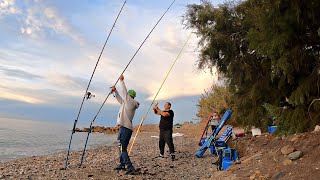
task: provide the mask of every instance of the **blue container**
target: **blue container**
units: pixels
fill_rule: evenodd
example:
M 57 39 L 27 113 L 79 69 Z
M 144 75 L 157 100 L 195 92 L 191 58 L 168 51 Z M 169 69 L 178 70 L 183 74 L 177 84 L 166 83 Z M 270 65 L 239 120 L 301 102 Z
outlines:
M 216 154 L 216 153 L 215 149 L 213 145 L 212 146 L 211 144 L 210 149 L 211 154 Z
M 268 126 L 268 133 L 272 134 L 276 132 L 277 128 L 277 126 Z
M 223 150 L 222 165 L 222 170 L 225 170 L 232 165 L 232 157 L 233 159 L 232 154 L 232 150 L 228 148 L 229 149 L 225 149 Z
M 222 170 L 225 170 L 232 165 L 232 162 L 237 162 L 239 159 L 239 154 L 237 150 L 229 148 L 225 148 L 227 149 L 223 149 L 222 158 Z

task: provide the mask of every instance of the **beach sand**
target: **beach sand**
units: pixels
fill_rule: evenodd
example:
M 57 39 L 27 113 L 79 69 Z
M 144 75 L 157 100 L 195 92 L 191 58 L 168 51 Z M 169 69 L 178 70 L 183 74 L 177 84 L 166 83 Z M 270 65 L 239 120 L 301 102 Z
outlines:
M 167 145 L 166 147 L 165 158 L 155 158 L 159 155 L 158 144 L 158 130 L 156 125 L 146 125 L 139 134 L 130 156 L 134 166 L 137 170 L 136 175 L 125 175 L 125 171 L 119 171 L 113 170 L 119 163 L 117 144 L 115 143 L 111 146 L 102 146 L 87 151 L 85 161 L 82 167 L 78 166 L 80 162 L 81 152 L 71 152 L 70 159 L 70 165 L 68 169 L 64 171 L 64 164 L 66 152 L 59 153 L 51 155 L 31 157 L 11 161 L 0 164 L 0 179 L 229 179 L 294 179 L 318 179 L 320 176 L 320 162 L 317 158 L 320 152 L 320 133 L 306 133 L 280 137 L 268 134 L 264 134 L 259 137 L 253 137 L 249 135 L 230 141 L 228 144 L 238 150 L 240 155 L 241 164 L 235 164 L 225 171 L 218 171 L 211 165 L 217 159 L 208 151 L 205 153 L 203 158 L 197 158 L 195 155 L 199 148 L 198 142 L 203 125 L 184 124 L 182 128 L 178 129 L 174 129 L 174 133 L 180 133 L 184 135 L 173 138 L 176 150 L 176 160 L 172 162 L 169 156 Z M 292 161 L 288 160 L 287 156 L 282 154 L 280 149 L 286 146 L 291 146 L 298 150 L 303 152 L 303 156 L 297 160 Z
M 119 163 L 117 144 L 115 143 L 111 146 L 102 146 L 87 151 L 85 161 L 81 168 L 79 165 L 82 152 L 72 152 L 69 159 L 70 165 L 67 170 L 63 170 L 66 153 L 67 152 L 44 156 L 35 156 L 11 161 L 0 164 L 0 179 L 132 179 L 157 179 L 161 178 L 166 179 L 196 179 L 202 177 L 210 178 L 213 174 L 214 168 L 209 168 L 214 158 L 207 158 L 199 159 L 195 157 L 195 153 L 199 148 L 195 142 L 198 140 L 198 136 L 191 133 L 182 133 L 183 130 L 179 131 L 183 136 L 174 137 L 174 142 L 176 150 L 176 161 L 171 161 L 168 151 L 168 147 L 166 146 L 165 158 L 156 158 L 159 154 L 158 143 L 158 137 L 157 127 L 152 125 L 147 125 L 142 132 L 138 135 L 130 156 L 134 166 L 137 170 L 136 175 L 125 175 L 125 171 L 115 171 L 114 169 Z

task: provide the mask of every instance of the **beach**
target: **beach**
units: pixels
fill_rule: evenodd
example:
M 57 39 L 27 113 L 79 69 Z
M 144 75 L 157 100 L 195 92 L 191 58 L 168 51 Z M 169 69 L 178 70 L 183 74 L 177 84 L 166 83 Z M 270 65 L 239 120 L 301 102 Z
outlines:
M 86 154 L 83 166 L 79 167 L 80 159 L 82 151 L 72 151 L 69 160 L 70 165 L 68 169 L 64 170 L 64 164 L 66 152 L 43 156 L 35 156 L 6 162 L 0 164 L 0 179 L 317 179 L 320 175 L 320 162 L 314 157 L 318 157 L 320 148 L 320 133 L 313 133 L 313 132 L 280 137 L 267 134 L 257 137 L 253 137 L 248 135 L 230 141 L 229 145 L 237 149 L 240 154 L 240 163 L 233 165 L 225 171 L 218 171 L 212 164 L 217 159 L 208 151 L 204 154 L 203 158 L 197 158 L 195 155 L 199 148 L 198 143 L 201 125 L 184 124 L 180 129 L 174 129 L 174 133 L 179 136 L 174 137 L 174 142 L 176 150 L 176 160 L 172 162 L 169 156 L 167 145 L 166 147 L 165 158 L 158 158 L 159 153 L 158 146 L 158 131 L 156 125 L 146 125 L 139 134 L 130 156 L 136 171 L 136 175 L 125 175 L 125 171 L 119 171 L 113 170 L 119 163 L 117 144 L 108 145 L 102 145 L 96 148 L 89 149 Z M 303 156 L 299 159 L 295 160 L 288 160 L 286 156 L 282 154 L 282 148 L 289 145 L 294 147 L 295 149 L 303 152 Z
M 0 164 L 0 174 L 2 179 L 118 179 L 127 178 L 152 179 L 156 178 L 171 179 L 175 178 L 192 179 L 196 179 L 204 176 L 210 179 L 213 168 L 208 168 L 201 170 L 198 168 L 210 166 L 212 162 L 212 158 L 198 159 L 194 155 L 198 148 L 195 144 L 196 136 L 189 134 L 177 134 L 178 136 L 174 137 L 174 142 L 176 149 L 176 161 L 170 161 L 168 150 L 166 146 L 165 158 L 156 158 L 159 154 L 158 145 L 158 132 L 141 132 L 138 136 L 135 144 L 132 150 L 130 157 L 137 171 L 136 175 L 127 176 L 124 171 L 117 171 L 113 170 L 118 163 L 118 151 L 116 142 L 110 146 L 101 146 L 87 151 L 85 161 L 82 167 L 79 167 L 81 151 L 71 153 L 69 161 L 70 164 L 68 169 L 64 170 L 64 164 L 66 153 L 60 153 L 44 156 L 35 156 L 7 162 Z

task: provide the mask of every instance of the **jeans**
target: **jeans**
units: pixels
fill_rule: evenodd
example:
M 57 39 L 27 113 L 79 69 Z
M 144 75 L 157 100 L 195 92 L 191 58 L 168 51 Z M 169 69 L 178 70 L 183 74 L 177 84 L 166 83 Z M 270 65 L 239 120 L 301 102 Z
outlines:
M 170 154 L 174 154 L 175 150 L 174 152 L 174 147 L 172 135 L 172 129 L 168 129 L 170 130 L 160 130 L 159 140 L 159 144 L 160 154 L 163 155 L 164 155 L 165 144 L 166 142 L 169 148 Z
M 117 139 L 119 144 L 120 160 L 120 164 L 123 166 L 127 165 L 127 169 L 130 170 L 134 170 L 134 168 L 132 164 L 128 155 L 127 148 L 132 134 L 132 130 L 125 127 L 120 127 L 118 134 L 118 139 Z

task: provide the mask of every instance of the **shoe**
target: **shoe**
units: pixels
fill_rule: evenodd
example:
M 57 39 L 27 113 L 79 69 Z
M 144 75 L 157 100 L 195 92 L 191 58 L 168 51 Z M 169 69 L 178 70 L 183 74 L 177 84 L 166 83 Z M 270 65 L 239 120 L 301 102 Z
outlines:
M 171 154 L 171 160 L 174 161 L 175 159 L 175 155 L 173 154 Z
M 126 171 L 128 172 L 124 173 L 127 175 L 135 175 L 135 170 L 134 169 L 130 169 Z
M 120 164 L 115 168 L 113 169 L 115 170 L 126 170 L 125 165 Z

